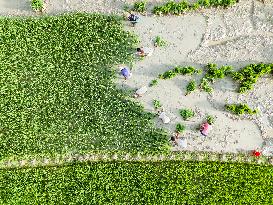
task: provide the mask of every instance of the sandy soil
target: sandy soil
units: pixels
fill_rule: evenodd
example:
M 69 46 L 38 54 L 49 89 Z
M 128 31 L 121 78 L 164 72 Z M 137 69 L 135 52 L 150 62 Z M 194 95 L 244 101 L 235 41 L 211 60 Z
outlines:
M 273 9 L 272 4 L 263 4 L 254 0 L 242 0 L 239 4 L 226 10 L 216 9 L 211 9 L 179 16 L 156 17 L 152 15 L 141 16 L 141 22 L 133 28 L 127 25 L 127 29 L 137 33 L 140 37 L 142 46 L 152 46 L 153 39 L 158 35 L 168 42 L 168 46 L 164 48 L 156 48 L 154 54 L 135 64 L 132 69 L 133 76 L 129 81 L 118 80 L 119 85 L 125 88 L 129 87 L 135 89 L 148 84 L 160 74 L 176 65 L 193 65 L 197 67 L 203 66 L 209 62 L 213 62 L 222 65 L 226 64 L 233 65 L 236 69 L 251 63 L 264 62 L 273 62 Z M 147 93 L 139 100 L 148 111 L 154 111 L 152 103 L 153 99 L 159 99 L 171 119 L 171 124 L 163 125 L 160 120 L 156 121 L 157 126 L 166 128 L 172 134 L 177 123 L 184 123 L 188 127 L 183 135 L 188 141 L 187 150 L 202 150 L 224 152 L 231 152 L 246 151 L 262 147 L 264 139 L 273 138 L 273 82 L 272 78 L 265 77 L 259 80 L 254 89 L 246 94 L 242 95 L 235 92 L 237 85 L 230 79 L 225 79 L 214 83 L 214 91 L 211 95 L 198 91 L 184 97 L 185 88 L 189 80 L 199 78 L 196 76 L 179 76 L 170 80 L 160 80 L 158 85 L 148 89 Z M 79 11 L 113 13 L 123 14 L 124 5 L 133 2 L 133 0 L 49 0 L 47 6 L 47 14 L 54 14 L 69 11 Z M 5 15 L 33 15 L 28 0 L 0 0 L 0 14 Z M 246 116 L 239 118 L 226 112 L 223 107 L 226 102 L 231 103 L 242 102 L 260 110 L 260 114 L 252 117 Z M 202 139 L 197 128 L 205 119 L 206 115 L 213 115 L 217 119 L 208 138 Z M 183 121 L 179 114 L 179 110 L 183 108 L 191 108 L 196 112 L 196 116 L 188 121 Z M 161 0 L 149 2 L 149 7 Z M 174 150 L 181 149 L 174 146 Z

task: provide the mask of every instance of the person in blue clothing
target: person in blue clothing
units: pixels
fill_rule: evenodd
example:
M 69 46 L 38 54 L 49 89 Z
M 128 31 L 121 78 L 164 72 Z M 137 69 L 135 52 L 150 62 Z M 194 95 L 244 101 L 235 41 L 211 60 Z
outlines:
M 130 14 L 128 18 L 128 19 L 132 24 L 133 28 L 135 25 L 135 24 L 139 22 L 140 20 L 139 16 L 138 16 L 134 14 Z
M 125 79 L 126 80 L 131 77 L 132 74 L 131 73 L 129 69 L 125 67 L 120 70 L 121 72 L 121 74 Z

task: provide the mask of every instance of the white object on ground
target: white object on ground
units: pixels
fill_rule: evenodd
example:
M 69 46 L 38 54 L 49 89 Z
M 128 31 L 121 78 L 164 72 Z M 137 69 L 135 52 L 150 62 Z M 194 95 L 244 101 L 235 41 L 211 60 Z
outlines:
M 143 47 L 142 50 L 143 50 L 145 55 L 150 56 L 152 56 L 154 49 L 152 48 L 147 47 Z
M 144 86 L 140 88 L 135 92 L 136 95 L 141 96 L 146 93 L 148 89 L 146 88 L 148 87 Z
M 165 112 L 162 112 L 159 116 L 160 119 L 162 119 L 163 123 L 166 124 L 170 122 L 170 118 L 167 116 Z
M 273 146 L 266 146 L 268 147 L 264 147 L 262 153 L 262 155 L 267 156 L 273 156 Z
M 187 148 L 187 139 L 185 138 L 179 139 L 181 138 L 177 139 L 177 142 L 178 146 L 182 147 L 183 148 Z

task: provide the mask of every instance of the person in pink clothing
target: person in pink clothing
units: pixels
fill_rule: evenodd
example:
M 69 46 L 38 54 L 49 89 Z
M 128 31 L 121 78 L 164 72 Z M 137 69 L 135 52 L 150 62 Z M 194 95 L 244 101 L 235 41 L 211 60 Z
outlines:
M 203 136 L 207 136 L 208 135 L 210 130 L 211 130 L 212 126 L 207 122 L 206 122 L 202 124 L 200 128 L 200 131 Z

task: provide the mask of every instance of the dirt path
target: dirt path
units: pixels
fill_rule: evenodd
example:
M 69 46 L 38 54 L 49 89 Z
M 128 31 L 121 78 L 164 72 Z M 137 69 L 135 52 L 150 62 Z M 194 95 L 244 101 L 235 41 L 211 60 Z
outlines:
M 117 82 L 123 87 L 138 88 L 143 85 L 147 85 L 161 73 L 177 65 L 187 65 L 202 66 L 209 62 L 232 65 L 236 68 L 255 62 L 273 62 L 273 5 L 266 5 L 254 0 L 242 0 L 239 4 L 226 10 L 216 9 L 210 9 L 195 13 L 191 13 L 180 16 L 157 17 L 150 15 L 141 17 L 141 22 L 134 28 L 129 26 L 125 28 L 139 34 L 142 46 L 152 46 L 153 39 L 158 35 L 168 42 L 168 46 L 164 48 L 156 48 L 154 55 L 136 63 L 133 69 L 133 78 L 126 82 L 121 79 Z M 183 123 L 188 127 L 183 136 L 187 138 L 188 142 L 187 150 L 197 150 L 224 152 L 235 152 L 260 148 L 265 138 L 273 138 L 273 79 L 265 78 L 258 81 L 254 90 L 244 95 L 240 95 L 235 92 L 237 86 L 229 78 L 218 82 L 214 86 L 214 91 L 212 95 L 197 91 L 185 97 L 185 88 L 188 81 L 196 77 L 185 77 L 181 76 L 167 81 L 160 80 L 158 86 L 149 89 L 147 94 L 140 100 L 148 111 L 153 111 L 152 100 L 156 99 L 160 100 L 171 119 L 171 124 L 163 125 L 160 121 L 156 122 L 158 126 L 166 128 L 171 134 L 174 130 L 176 123 Z M 135 1 L 117 0 L 49 0 L 47 6 L 47 14 L 55 14 L 70 11 L 79 11 L 113 13 L 123 14 L 124 5 Z M 33 15 L 30 5 L 29 0 L 0 0 L 0 15 Z M 232 103 L 243 102 L 254 108 L 259 108 L 260 114 L 252 118 L 238 119 L 224 111 L 224 106 L 226 102 Z M 216 116 L 214 128 L 208 138 L 202 139 L 196 129 L 205 118 L 207 114 Z M 197 114 L 192 120 L 184 122 L 179 115 L 179 108 L 192 108 Z M 149 8 L 152 4 L 159 1 L 149 1 Z M 181 150 L 176 146 L 173 150 Z

